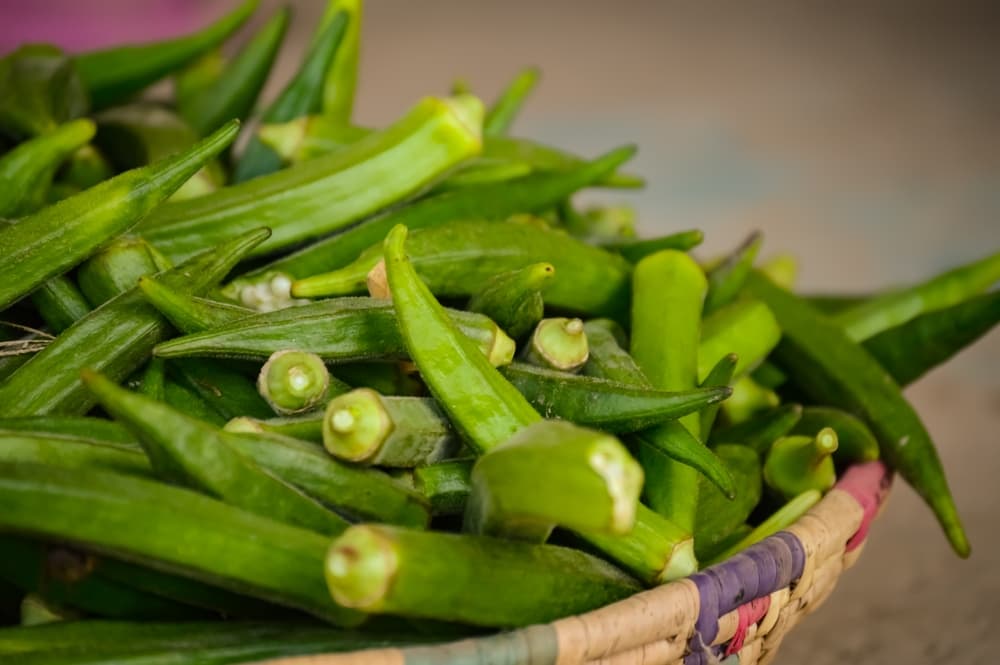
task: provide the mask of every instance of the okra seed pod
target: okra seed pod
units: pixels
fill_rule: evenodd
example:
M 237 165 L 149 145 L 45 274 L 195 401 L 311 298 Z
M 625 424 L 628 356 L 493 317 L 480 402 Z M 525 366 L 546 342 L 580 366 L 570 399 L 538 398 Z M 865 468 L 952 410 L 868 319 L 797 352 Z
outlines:
M 324 400 L 328 392 L 331 377 L 321 358 L 315 354 L 306 352 L 289 350 L 273 353 L 261 369 L 258 379 L 258 389 L 261 395 L 278 414 L 294 414 L 312 409 Z
M 583 322 L 577 318 L 551 318 L 542 320 L 536 327 L 531 339 L 529 347 L 525 350 L 525 358 L 533 364 L 564 371 L 577 371 L 586 363 L 589 356 L 589 348 Z

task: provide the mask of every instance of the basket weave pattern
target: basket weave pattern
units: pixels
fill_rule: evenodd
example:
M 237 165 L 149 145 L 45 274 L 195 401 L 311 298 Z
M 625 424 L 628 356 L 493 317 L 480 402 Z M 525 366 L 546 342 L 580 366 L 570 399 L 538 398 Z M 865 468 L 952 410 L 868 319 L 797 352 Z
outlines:
M 581 615 L 484 638 L 468 639 L 444 645 L 370 650 L 352 653 L 292 657 L 268 661 L 269 665 L 564 665 L 590 662 L 611 665 L 697 665 L 722 662 L 726 665 L 770 663 L 787 632 L 829 597 L 841 573 L 857 561 L 870 525 L 889 492 L 891 475 L 880 461 L 850 467 L 831 492 L 791 527 L 722 562 L 688 578 L 648 590 L 624 600 Z

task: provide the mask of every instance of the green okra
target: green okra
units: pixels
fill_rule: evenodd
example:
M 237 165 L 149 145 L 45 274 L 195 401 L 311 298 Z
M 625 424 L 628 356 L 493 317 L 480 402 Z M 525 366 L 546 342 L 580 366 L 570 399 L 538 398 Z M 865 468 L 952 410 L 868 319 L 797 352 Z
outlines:
M 738 363 L 738 356 L 731 353 L 720 359 L 700 384 L 701 388 L 712 387 L 728 387 L 731 382 Z M 706 443 L 709 439 L 721 404 L 717 402 L 706 406 L 700 410 L 699 430 Z M 727 398 L 732 389 L 725 394 Z
M 636 432 L 719 403 L 729 394 L 728 388 L 722 387 L 676 392 L 660 391 L 641 385 L 566 373 L 519 363 L 513 363 L 501 369 L 501 373 L 520 391 L 543 417 L 559 419 L 616 433 Z
M 360 388 L 334 398 L 328 403 L 322 419 L 322 438 L 324 446 L 331 455 L 347 461 L 369 465 L 410 468 L 434 463 L 451 455 L 458 445 L 448 420 L 431 399 L 415 397 L 385 397 L 367 388 Z
M 261 369 L 257 381 L 258 391 L 268 405 L 279 415 L 292 415 L 310 411 L 318 407 L 326 400 L 330 385 L 330 375 L 322 359 L 316 354 L 294 350 L 281 350 L 271 354 Z
M 185 109 L 189 107 L 190 103 L 214 84 L 218 82 L 226 64 L 226 59 L 222 48 L 215 48 L 205 52 L 173 75 L 173 98 L 174 104 L 181 116 L 191 124 L 185 113 Z
M 646 239 L 633 239 L 629 238 L 617 240 L 601 240 L 599 245 L 608 250 L 618 253 L 631 263 L 637 263 L 647 256 L 663 250 L 671 249 L 681 251 L 687 251 L 701 244 L 704 238 L 703 232 L 699 230 L 689 230 L 663 236 Z
M 823 495 L 819 490 L 807 490 L 786 502 L 786 503 L 734 544 L 714 556 L 706 565 L 713 565 L 727 559 L 750 546 L 792 525 L 819 501 Z
M 67 188 L 67 194 L 64 198 L 95 186 L 112 177 L 115 172 L 105 155 L 92 144 L 88 144 L 78 149 L 69 159 L 58 175 L 58 181 L 50 194 L 60 201 L 60 196 L 56 191 L 56 186 L 62 186 Z
M 469 532 L 544 543 L 555 525 L 579 531 L 625 535 L 633 528 L 643 477 L 642 470 L 619 441 L 612 436 L 562 421 L 541 421 L 523 428 L 504 443 L 490 450 L 477 460 L 471 474 L 471 492 L 466 505 L 463 529 Z
M 77 281 L 82 292 L 91 305 L 98 306 L 135 287 L 140 278 L 171 268 L 170 264 L 153 248 L 140 237 L 121 237 L 92 256 L 80 266 L 77 272 Z
M 326 558 L 325 574 L 330 593 L 337 602 L 366 612 L 453 621 L 490 627 L 513 627 L 545 622 L 599 607 L 637 592 L 640 587 L 634 580 L 607 563 L 582 552 L 557 546 L 511 542 L 487 537 L 426 532 L 375 525 L 355 525 L 334 541 Z M 490 595 L 481 593 L 485 585 L 494 590 Z M 463 579 L 464 584 L 454 584 L 454 579 Z
M 415 468 L 413 474 L 415 489 L 427 499 L 433 515 L 460 515 L 464 512 L 467 499 L 471 490 L 471 473 L 475 461 L 472 457 L 463 459 L 449 460 Z
M 637 456 L 661 464 L 655 456 L 666 456 L 673 460 L 690 466 L 707 477 L 729 496 L 733 491 L 732 479 L 720 460 L 685 428 L 676 422 L 669 422 L 636 434 L 632 438 Z M 620 347 L 612 331 L 601 321 L 592 321 L 585 324 L 591 350 L 590 358 L 583 371 L 587 374 L 640 387 L 650 387 L 649 381 L 630 355 Z
M 735 381 L 732 386 L 732 393 L 721 408 L 728 422 L 733 425 L 747 421 L 759 413 L 777 407 L 781 401 L 778 395 L 772 390 L 760 385 L 748 376 L 742 376 Z
M 744 299 L 719 308 L 703 320 L 701 337 L 698 347 L 698 377 L 701 382 L 721 358 L 730 353 L 736 353 L 739 361 L 734 371 L 734 376 L 739 377 L 760 363 L 780 341 L 781 331 L 775 318 L 766 305 L 754 299 Z
M 208 618 L 207 614 L 167 599 L 131 588 L 104 577 L 100 574 L 98 561 L 93 555 L 58 545 L 49 545 L 7 535 L 0 535 L 0 547 L 5 553 L 0 565 L 0 576 L 9 580 L 27 592 L 36 593 L 48 603 L 83 611 L 100 617 L 141 620 L 179 620 L 187 618 Z
M 227 303 L 194 296 L 182 290 L 171 288 L 158 279 L 146 276 L 139 279 L 138 286 L 146 300 L 153 306 L 182 333 L 190 334 L 226 325 L 256 313 L 256 311 Z
M 226 422 L 226 418 L 203 399 L 201 395 L 187 385 L 169 379 L 165 382 L 163 402 L 176 411 L 181 412 L 206 423 L 219 427 L 223 426 Z
M 40 207 L 44 202 L 46 192 L 58 167 L 78 149 L 90 141 L 96 130 L 94 123 L 86 118 L 66 123 L 45 134 L 21 143 L 0 157 L 0 217 L 22 215 Z
M 369 298 L 340 298 L 246 317 L 229 324 L 162 343 L 155 350 L 156 355 L 169 358 L 195 356 L 219 357 L 264 360 L 273 353 L 292 347 L 317 354 L 327 362 L 343 362 L 355 360 L 389 360 L 406 358 L 406 350 L 392 303 Z M 454 310 L 447 310 L 449 316 L 490 362 L 499 365 L 509 363 L 514 353 L 514 343 L 494 323 L 482 315 Z
M 272 416 L 273 412 L 269 405 L 259 394 L 252 380 L 236 369 L 224 363 L 208 359 L 174 359 L 168 363 L 170 378 L 193 392 L 224 420 L 242 416 L 254 418 L 266 418 Z
M 716 452 L 727 466 L 735 482 L 735 496 L 731 499 L 723 495 L 718 489 L 701 479 L 694 534 L 695 550 L 699 560 L 706 560 L 718 545 L 749 518 L 762 497 L 761 463 L 756 452 L 747 446 L 725 444 L 717 447 Z
M 764 276 L 753 274 L 747 283 L 751 294 L 769 305 L 783 331 L 783 340 L 775 351 L 775 359 L 793 375 L 795 383 L 809 397 L 820 403 L 844 409 L 862 418 L 878 439 L 882 457 L 909 482 L 934 511 L 954 550 L 961 556 L 968 556 L 970 547 L 932 441 L 916 413 L 903 397 L 896 383 L 863 348 L 853 343 L 844 330 L 824 317 L 800 299 L 776 286 Z
M 559 317 L 543 319 L 536 326 L 522 355 L 528 363 L 541 367 L 567 372 L 577 371 L 586 363 L 589 351 L 584 325 L 580 319 Z
M 97 435 L 73 434 L 45 431 L 13 430 L 2 428 L 0 432 L 0 462 L 41 463 L 68 468 L 100 468 L 120 473 L 152 478 L 153 474 L 145 455 L 135 444 L 107 441 Z
M 537 84 L 541 74 L 539 69 L 534 67 L 522 69 L 513 80 L 508 84 L 494 103 L 488 110 L 484 119 L 484 135 L 504 135 L 509 129 L 524 103 Z
M 60 333 L 88 314 L 91 310 L 90 304 L 73 281 L 64 275 L 60 275 L 49 279 L 31 293 L 31 302 L 48 328 L 54 333 Z
M 761 386 L 775 391 L 787 381 L 787 375 L 773 363 L 767 360 L 766 359 L 750 372 L 750 377 Z
M 864 340 L 864 348 L 875 357 L 883 368 L 902 386 L 912 383 L 930 369 L 943 362 L 993 328 L 1000 320 L 1000 292 L 994 292 L 966 300 L 950 307 L 926 313 Z
M 7 432 L 26 432 L 32 434 L 54 435 L 60 437 L 91 439 L 106 442 L 137 446 L 133 436 L 123 427 L 117 423 L 102 418 L 83 416 L 28 416 L 26 417 L 8 417 L 0 418 L 0 430 Z
M 346 12 L 338 12 L 331 17 L 321 22 L 319 32 L 308 49 L 298 69 L 278 96 L 263 113 L 262 120 L 266 122 L 281 122 L 319 111 L 322 106 L 324 90 L 323 85 L 329 68 L 345 34 L 349 17 Z M 239 183 L 276 171 L 281 168 L 281 161 L 276 153 L 253 136 L 236 163 L 232 181 Z
M 0 386 L 0 417 L 57 413 L 68 415 L 86 413 L 95 402 L 80 382 L 79 371 L 86 367 L 98 369 L 114 380 L 122 380 L 141 366 L 156 343 L 172 332 L 168 323 L 151 307 L 146 306 L 137 289 L 119 296 L 81 319 L 23 365 Z M 219 280 L 245 255 L 249 248 L 267 236 L 267 230 L 261 230 L 230 240 L 165 273 L 160 279 L 175 288 L 200 292 Z
M 255 250 L 254 255 L 270 253 L 332 232 L 412 195 L 459 162 L 478 153 L 481 143 L 476 120 L 481 108 L 475 98 L 427 99 L 420 102 L 396 124 L 341 152 L 186 201 L 172 202 L 159 209 L 142 224 L 141 234 L 173 260 L 188 256 L 202 246 L 265 223 L 272 229 L 272 239 Z
M 707 285 L 703 270 L 687 254 L 674 250 L 665 250 L 642 259 L 636 266 L 633 285 L 631 354 L 653 387 L 668 390 L 690 390 L 698 385 L 698 344 L 702 311 Z M 684 529 L 693 529 L 697 502 L 698 474 L 695 469 L 661 454 L 644 454 L 648 448 L 642 446 L 637 453 L 647 477 L 645 492 L 650 506 Z M 696 413 L 678 420 L 680 424 L 698 440 L 700 420 Z
M 86 370 L 83 374 L 84 383 L 96 396 L 102 406 L 120 421 L 139 439 L 156 473 L 167 481 L 183 484 L 221 498 L 248 511 L 330 535 L 340 533 L 348 525 L 344 520 L 295 488 L 265 471 L 255 463 L 229 446 L 218 430 L 165 405 L 119 387 L 99 374 Z
M 200 31 L 182 37 L 148 44 L 119 46 L 75 55 L 73 60 L 94 107 L 105 108 L 128 98 L 219 45 L 242 25 L 257 8 L 258 0 L 245 0 L 235 10 Z
M 407 236 L 407 227 L 396 226 L 387 237 L 385 244 L 385 266 L 400 335 L 410 356 L 420 370 L 422 378 L 463 439 L 479 452 L 485 452 L 504 442 L 521 429 L 542 419 L 525 399 L 461 333 L 446 310 L 437 302 L 431 292 L 418 275 L 404 247 Z
M 983 293 L 1000 280 L 1000 251 L 940 274 L 924 282 L 867 299 L 858 305 L 841 311 L 833 316 L 833 320 L 845 330 L 849 338 L 855 341 L 862 341 L 888 329 L 906 322 L 920 315 L 955 305 L 973 296 Z
M 836 481 L 836 474 L 832 456 L 838 446 L 838 439 L 836 431 L 826 426 L 813 436 L 788 436 L 780 438 L 774 442 L 765 459 L 763 470 L 763 480 L 770 489 L 787 500 L 805 491 L 813 489 L 825 492 L 833 487 Z
M 846 464 L 868 462 L 879 458 L 878 443 L 874 435 L 864 422 L 850 413 L 831 407 L 810 406 L 803 409 L 801 418 L 791 430 L 789 434 L 816 437 L 820 431 L 828 427 L 834 430 L 837 436 L 838 445 L 832 457 L 837 463 Z
M 27 44 L 0 59 L 0 133 L 17 138 L 28 138 L 49 133 L 65 123 L 83 116 L 87 113 L 89 102 L 81 80 L 71 59 L 58 48 L 47 44 Z
M 556 276 L 546 290 L 546 305 L 583 313 L 624 317 L 628 301 L 628 286 L 632 267 L 621 258 L 573 239 L 561 232 L 544 228 L 532 223 L 468 221 L 457 221 L 444 226 L 428 227 L 412 232 L 407 250 L 417 272 L 433 293 L 440 296 L 468 296 L 477 292 L 496 274 L 544 261 L 555 266 Z M 346 295 L 365 291 L 367 273 L 382 258 L 382 248 L 374 245 L 351 264 L 335 271 L 294 282 L 291 295 L 299 297 Z
M 148 103 L 139 103 L 107 110 L 97 116 L 98 130 L 95 143 L 109 159 L 115 167 L 121 170 L 140 167 L 186 149 L 197 142 L 199 135 L 181 118 L 172 111 L 161 106 Z M 193 198 L 215 191 L 224 185 L 225 175 L 218 161 L 210 160 L 185 182 L 169 199 L 174 201 Z M 212 126 L 213 131 L 226 123 L 220 122 Z
M 490 317 L 512 338 L 519 339 L 535 327 L 544 316 L 544 305 L 542 292 L 555 276 L 555 270 L 551 263 L 541 262 L 519 269 L 498 274 L 486 282 L 481 290 L 471 297 L 467 307 L 469 311 L 478 312 Z
M 182 94 L 182 84 L 178 80 L 176 93 L 178 112 L 198 135 L 205 135 L 232 118 L 244 120 L 249 116 L 273 66 L 287 28 L 290 16 L 289 8 L 281 8 L 269 19 L 228 63 L 215 63 L 216 75 L 193 91 Z
M 293 485 L 322 503 L 353 519 L 368 520 L 418 528 L 426 527 L 430 517 L 426 500 L 416 492 L 379 470 L 346 464 L 335 459 L 317 445 L 266 433 L 223 432 L 223 436 L 229 445 L 284 481 Z
M 347 16 L 347 26 L 333 59 L 327 68 L 323 85 L 322 111 L 324 116 L 345 124 L 350 122 L 352 114 L 357 81 L 361 31 L 363 18 L 363 0 L 329 0 L 320 24 L 321 28 L 335 19 L 341 12 Z
M 0 266 L 0 310 L 53 276 L 61 274 L 91 254 L 110 239 L 130 228 L 181 185 L 193 173 L 234 139 L 239 123 L 231 123 L 184 153 L 150 166 L 126 172 L 73 197 L 47 207 L 13 224 L 0 227 L 0 253 L 5 259 Z
M 794 255 L 787 253 L 783 253 L 777 255 L 766 261 L 762 262 L 759 270 L 776 284 L 787 290 L 792 290 L 797 282 L 799 269 L 799 261 Z
M 719 264 L 711 268 L 707 273 L 708 285 L 708 290 L 705 301 L 704 313 L 706 316 L 723 306 L 733 301 L 738 295 L 751 271 L 764 237 L 760 232 L 754 231 L 747 239 Z
M 710 444 L 714 446 L 724 443 L 739 444 L 752 448 L 761 456 L 765 455 L 775 440 L 788 434 L 795 428 L 803 413 L 803 407 L 798 404 L 783 404 L 768 410 L 763 411 L 744 421 L 711 432 Z
M 806 297 L 809 303 L 817 309 L 830 316 L 834 316 L 846 310 L 860 305 L 872 296 L 863 294 L 822 293 L 820 294 L 811 294 Z
M 581 213 L 576 211 L 567 200 L 560 209 L 560 216 L 568 231 L 575 236 L 599 244 L 605 241 L 617 241 L 634 239 L 636 235 L 636 228 L 637 215 L 635 209 L 629 206 L 599 206 L 588 208 Z
M 157 401 L 165 401 L 166 397 L 166 361 L 161 358 L 151 358 L 142 373 L 137 390 L 139 393 Z
M 217 585 L 221 588 L 301 609 L 337 624 L 358 624 L 364 616 L 333 603 L 321 580 L 328 537 L 255 515 L 194 492 L 161 483 L 94 469 L 63 469 L 46 465 L 1 463 L 0 468 L 0 501 L 5 508 L 0 515 L 0 529 L 18 531 L 37 538 L 64 540 L 162 570 Z M 121 524 L 142 524 L 144 528 L 121 528 Z M 45 505 L 47 510 L 38 512 L 38 505 Z
M 437 192 L 490 183 L 508 182 L 531 173 L 532 169 L 529 164 L 520 162 L 509 162 L 481 157 L 455 169 L 457 170 L 433 188 L 432 192 Z

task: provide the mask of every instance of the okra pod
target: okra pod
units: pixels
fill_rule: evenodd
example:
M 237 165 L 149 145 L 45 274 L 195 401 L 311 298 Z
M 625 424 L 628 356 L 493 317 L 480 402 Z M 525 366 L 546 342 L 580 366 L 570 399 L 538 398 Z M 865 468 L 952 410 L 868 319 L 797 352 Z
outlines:
M 32 436 L 36 435 L 51 436 L 59 438 L 91 440 L 131 446 L 138 451 L 139 447 L 132 435 L 118 423 L 101 418 L 82 416 L 30 416 L 26 417 L 0 418 L 0 430 L 7 432 L 25 432 Z
M 46 44 L 26 44 L 0 59 L 0 133 L 21 139 L 47 134 L 67 122 L 86 115 L 88 108 L 87 94 L 71 59 L 55 46 Z
M 191 175 L 235 138 L 239 123 L 231 123 L 184 153 L 149 166 L 124 173 L 70 198 L 47 207 L 13 224 L 0 227 L 0 255 L 5 256 L 0 268 L 0 310 L 52 277 L 65 272 L 110 239 L 132 227 L 154 207 L 175 191 Z
M 765 275 L 776 284 L 787 290 L 792 290 L 795 286 L 798 277 L 799 267 L 798 259 L 792 254 L 785 253 L 777 255 L 766 261 L 762 262 L 760 268 L 760 272 Z
M 61 195 L 54 191 L 49 194 L 57 200 L 96 186 L 114 175 L 114 171 L 106 156 L 91 143 L 80 148 L 69 158 L 68 162 L 60 171 L 58 185 L 65 186 L 67 194 Z M 181 151 L 177 149 L 168 155 Z M 185 149 L 191 146 L 186 144 Z
M 247 20 L 257 7 L 257 0 L 244 0 L 237 9 L 199 31 L 183 37 L 142 45 L 126 45 L 74 55 L 74 62 L 94 107 L 103 108 L 119 102 L 137 93 L 173 71 L 182 67 L 202 54 L 218 46 Z
M 542 419 L 524 398 L 460 332 L 447 312 L 435 299 L 431 292 L 418 275 L 404 247 L 407 236 L 406 226 L 396 226 L 387 237 L 385 244 L 385 261 L 387 276 L 400 333 L 410 356 L 420 370 L 423 379 L 463 439 L 479 452 L 485 452 L 504 442 L 521 429 Z
M 327 67 L 323 84 L 322 114 L 338 122 L 346 124 L 351 121 L 358 71 L 358 65 L 360 46 L 360 35 L 363 17 L 363 0 L 330 0 L 320 23 L 321 28 L 335 19 L 341 12 L 347 16 L 347 26 L 336 53 Z
M 241 416 L 256 418 L 264 418 L 272 416 L 273 412 L 268 403 L 260 396 L 252 380 L 239 371 L 224 363 L 208 359 L 174 359 L 168 363 L 170 378 L 192 391 L 225 420 Z
M 432 400 L 418 397 L 385 397 L 369 389 L 360 388 L 339 396 L 329 402 L 322 419 L 322 440 L 327 451 L 334 456 L 347 461 L 378 466 L 410 468 L 434 463 L 449 456 L 457 448 L 453 430 L 448 421 Z
M 490 450 L 476 462 L 471 475 L 471 492 L 466 507 L 463 529 L 469 532 L 544 543 L 555 525 L 581 531 L 624 535 L 633 528 L 643 478 L 642 471 L 619 441 L 612 436 L 562 421 L 541 421 L 522 429 L 504 443 Z
M 983 293 L 1000 279 L 1000 251 L 986 257 L 942 273 L 927 281 L 865 300 L 861 303 L 834 315 L 834 321 L 844 328 L 849 338 L 855 341 L 864 340 L 895 326 L 902 324 L 920 315 L 955 305 L 971 297 Z
M 540 70 L 534 67 L 522 69 L 508 85 L 487 112 L 484 119 L 484 135 L 504 135 L 509 129 L 525 101 L 537 84 L 540 77 Z
M 565 373 L 513 362 L 500 371 L 528 400 L 543 417 L 560 419 L 616 433 L 636 432 L 699 410 L 720 402 L 728 395 L 729 389 L 725 387 L 676 392 L 659 391 L 645 386 L 586 376 Z
M 68 469 L 32 464 L 0 463 L 0 501 L 5 508 L 0 515 L 0 527 L 40 538 L 65 540 L 169 572 L 215 584 L 219 587 L 300 609 L 337 624 L 358 624 L 364 616 L 333 603 L 321 580 L 328 540 L 325 536 L 255 515 L 194 492 L 161 483 L 93 469 Z M 142 525 L 141 529 L 121 528 L 121 524 Z
M 879 442 L 882 457 L 909 482 L 934 511 L 954 550 L 961 556 L 968 556 L 970 548 L 933 443 L 916 413 L 903 397 L 896 383 L 863 348 L 853 343 L 847 333 L 818 313 L 806 303 L 771 283 L 766 277 L 754 274 L 747 283 L 751 293 L 769 306 L 783 331 L 783 340 L 775 352 L 776 360 L 792 371 L 796 384 L 811 398 L 828 405 L 842 408 L 859 416 L 869 425 Z
M 381 360 L 406 358 L 406 350 L 392 303 L 368 298 L 341 298 L 323 301 L 298 307 L 259 314 L 199 333 L 184 336 L 159 345 L 155 350 L 156 355 L 169 358 L 195 356 L 221 357 L 263 360 L 273 353 L 292 347 L 316 354 L 328 362 L 343 362 L 355 360 Z M 446 310 L 449 317 L 489 361 L 498 365 L 509 363 L 514 353 L 514 344 L 494 323 L 482 315 L 454 310 Z
M 546 305 L 582 313 L 624 317 L 628 301 L 628 289 L 631 267 L 624 259 L 573 239 L 563 233 L 530 223 L 469 221 L 457 221 L 444 226 L 428 227 L 412 232 L 407 250 L 417 272 L 433 293 L 439 296 L 469 296 L 479 291 L 496 274 L 544 261 L 554 265 L 556 276 L 546 290 Z M 382 248 L 374 245 L 353 263 L 338 270 L 294 282 L 291 295 L 301 297 L 354 294 L 365 291 L 367 274 L 382 257 Z
M 105 441 L 99 437 L 80 435 L 76 436 L 46 431 L 19 431 L 0 428 L 0 462 L 41 463 L 68 468 L 100 468 L 120 473 L 150 478 L 154 477 L 148 461 L 141 449 L 131 443 L 120 443 Z
M 97 307 L 136 286 L 140 278 L 165 270 L 171 267 L 152 247 L 141 238 L 133 237 L 123 237 L 101 250 L 81 265 L 77 272 L 77 281 L 81 290 L 91 305 Z
M 731 382 L 738 363 L 738 356 L 731 353 L 720 359 L 700 384 L 701 388 L 722 387 L 728 387 Z M 716 417 L 721 404 L 717 402 L 709 405 L 700 410 L 699 430 L 703 440 L 708 441 L 715 423 Z M 731 389 L 725 393 L 726 398 L 731 394 Z
M 802 416 L 798 423 L 790 430 L 790 434 L 815 437 L 826 427 L 833 429 L 837 436 L 837 447 L 833 454 L 834 461 L 844 465 L 871 461 L 879 458 L 879 450 L 877 440 L 865 423 L 855 416 L 845 411 L 830 407 L 810 406 L 802 410 Z
M 748 376 L 742 376 L 733 383 L 731 396 L 723 403 L 721 408 L 728 422 L 734 425 L 747 421 L 759 413 L 777 407 L 781 400 L 774 391 L 760 385 Z
M 326 399 L 330 384 L 330 375 L 322 359 L 315 354 L 301 351 L 283 350 L 272 353 L 261 369 L 257 381 L 258 392 L 277 414 L 290 415 L 309 411 L 317 407 Z
M 326 558 L 325 574 L 330 593 L 338 603 L 368 612 L 452 621 L 491 627 L 514 627 L 549 621 L 596 608 L 638 592 L 640 585 L 614 567 L 582 552 L 557 546 L 511 542 L 486 537 L 425 532 L 375 525 L 354 525 L 333 543 Z M 490 588 L 493 592 L 483 595 L 482 589 Z
M 142 371 L 142 375 L 138 384 L 137 392 L 157 401 L 165 401 L 166 397 L 166 361 L 161 358 L 151 358 Z
M 0 158 L 0 216 L 15 217 L 36 209 L 44 203 L 46 191 L 56 170 L 67 158 L 93 138 L 96 129 L 92 120 L 82 119 L 66 123 L 50 132 L 19 144 Z
M 180 114 L 197 134 L 205 135 L 232 118 L 244 120 L 249 116 L 270 72 L 283 40 L 291 13 L 288 8 L 281 8 L 269 19 L 234 57 L 231 61 L 220 67 L 216 76 L 195 93 L 176 95 Z
M 475 460 L 471 458 L 440 462 L 415 468 L 413 472 L 415 489 L 426 498 L 434 515 L 462 515 L 471 489 L 471 474 Z
M 90 304 L 73 281 L 64 275 L 60 275 L 49 279 L 31 293 L 32 303 L 42 319 L 51 331 L 56 334 L 60 333 L 88 314 L 91 310 Z
M 707 285 L 703 271 L 687 254 L 674 250 L 665 250 L 645 258 L 638 263 L 633 278 L 632 331 L 630 350 L 637 364 L 654 387 L 667 390 L 690 390 L 698 385 L 698 344 L 701 316 Z M 698 474 L 695 469 L 660 454 L 643 454 L 648 448 L 642 447 L 637 451 L 647 478 L 645 493 L 651 507 L 684 529 L 693 530 L 697 502 Z M 679 422 L 698 440 L 700 422 L 696 413 L 682 418 Z M 669 313 L 668 326 L 664 326 L 664 313 Z
M 637 215 L 633 207 L 627 206 L 599 206 L 588 208 L 581 213 L 576 211 L 567 200 L 560 209 L 560 216 L 570 234 L 582 239 L 600 244 L 606 241 L 613 242 L 634 239 L 636 235 L 636 221 Z
M 765 455 L 775 440 L 792 432 L 801 418 L 804 409 L 798 404 L 784 404 L 755 415 L 749 419 L 712 432 L 709 443 L 714 446 L 724 443 L 740 444 L 753 449 L 761 456 Z
M 579 319 L 560 318 L 544 319 L 538 323 L 523 353 L 524 358 L 528 363 L 541 367 L 567 372 L 577 371 L 586 363 L 589 351 L 583 322 Z
M 763 468 L 763 479 L 770 489 L 787 500 L 807 490 L 814 489 L 824 492 L 832 488 L 837 479 L 832 454 L 838 449 L 838 439 L 836 431 L 826 426 L 813 436 L 799 436 L 795 435 L 783 437 L 774 442 L 767 454 Z
M 200 421 L 219 427 L 224 426 L 227 418 L 206 402 L 198 392 L 186 385 L 169 379 L 165 382 L 164 389 L 163 402 L 170 407 L 177 411 L 188 415 Z
M 94 404 L 93 396 L 83 388 L 79 375 L 81 369 L 88 367 L 101 371 L 113 380 L 122 380 L 143 363 L 156 343 L 171 333 L 170 325 L 151 307 L 147 306 L 137 289 L 121 295 L 85 316 L 0 384 L 0 417 L 54 413 L 83 414 Z M 197 293 L 209 287 L 230 271 L 249 249 L 267 236 L 267 230 L 259 230 L 231 240 L 165 273 L 161 279 L 171 287 Z
M 333 17 L 321 23 L 319 32 L 308 49 L 299 68 L 278 96 L 264 112 L 262 118 L 264 122 L 281 122 L 319 111 L 323 100 L 323 83 L 328 69 L 341 43 L 349 18 L 346 12 L 337 12 Z M 253 136 L 236 164 L 232 181 L 239 183 L 276 171 L 281 167 L 280 158 L 268 147 Z
M 748 533 L 735 544 L 715 555 L 706 565 L 713 565 L 727 559 L 754 544 L 790 526 L 796 522 L 822 498 L 822 492 L 815 490 L 808 490 L 791 499 Z
M 738 295 L 744 285 L 759 251 L 763 238 L 760 232 L 755 231 L 747 239 L 719 264 L 707 272 L 708 290 L 705 301 L 704 314 L 707 316 L 719 308 L 733 301 Z
M 499 274 L 487 281 L 481 290 L 470 298 L 467 309 L 490 317 L 509 335 L 514 339 L 520 339 L 537 325 L 544 315 L 544 305 L 542 292 L 555 275 L 555 270 L 551 263 L 542 262 L 530 265 L 520 269 Z
M 85 370 L 83 376 L 84 383 L 97 397 L 101 405 L 137 437 L 157 474 L 168 481 L 183 484 L 226 500 L 234 505 L 263 516 L 285 521 L 329 535 L 339 534 L 348 525 L 345 521 L 296 489 L 268 473 L 229 446 L 223 436 L 209 425 L 187 416 L 165 405 L 119 387 L 99 374 Z
M 637 263 L 647 256 L 665 250 L 687 251 L 701 244 L 704 238 L 703 232 L 699 230 L 688 230 L 668 235 L 646 239 L 601 240 L 600 245 L 605 249 L 618 253 L 631 263 Z
M 721 445 L 715 450 L 726 465 L 735 481 L 735 496 L 731 499 L 701 478 L 694 534 L 695 550 L 699 560 L 705 560 L 718 546 L 720 542 L 746 521 L 759 502 L 762 494 L 761 467 L 759 457 L 755 451 L 743 445 Z
M 138 286 L 144 297 L 152 305 L 181 332 L 189 334 L 223 326 L 256 313 L 254 310 L 223 302 L 197 297 L 178 289 L 172 289 L 161 281 L 151 277 L 139 278 Z
M 720 359 L 730 353 L 736 353 L 739 361 L 734 371 L 734 376 L 739 377 L 760 363 L 778 343 L 782 334 L 775 318 L 766 305 L 756 300 L 744 299 L 717 309 L 703 321 L 701 337 L 698 347 L 698 376 L 700 381 L 704 381 L 708 374 Z
M 346 150 L 187 201 L 172 202 L 158 209 L 142 225 L 141 234 L 174 261 L 188 256 L 205 245 L 265 223 L 272 231 L 272 238 L 255 250 L 254 255 L 270 253 L 333 232 L 419 191 L 450 168 L 481 150 L 478 126 L 479 102 L 473 98 L 438 99 L 428 98 L 419 103 L 399 122 Z

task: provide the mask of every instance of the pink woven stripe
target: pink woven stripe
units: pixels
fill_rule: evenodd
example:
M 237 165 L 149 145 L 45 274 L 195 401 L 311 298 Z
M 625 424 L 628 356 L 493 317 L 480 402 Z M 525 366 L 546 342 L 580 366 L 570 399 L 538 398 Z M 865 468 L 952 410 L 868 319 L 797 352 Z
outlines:
M 766 615 L 770 607 L 771 596 L 769 595 L 751 601 L 742 605 L 737 609 L 738 615 L 738 622 L 736 631 L 724 653 L 725 658 L 738 652 L 742 649 L 749 626 L 758 622 Z
M 847 543 L 845 550 L 850 553 L 864 542 L 871 524 L 878 512 L 879 506 L 887 494 L 891 481 L 891 475 L 885 464 L 879 460 L 867 463 L 854 465 L 849 468 L 838 482 L 836 488 L 848 493 L 857 501 L 863 510 L 863 518 L 857 531 Z

